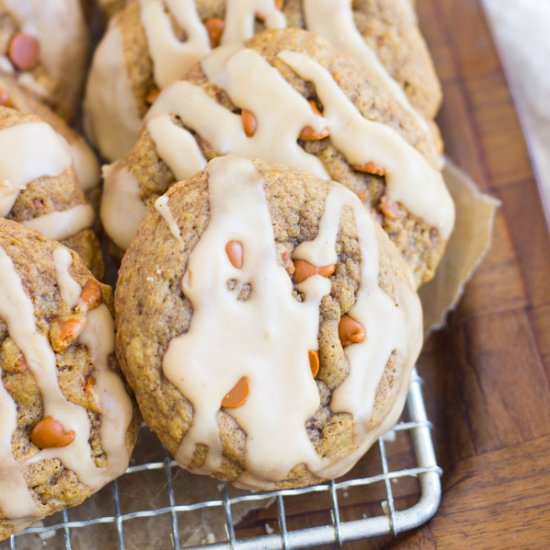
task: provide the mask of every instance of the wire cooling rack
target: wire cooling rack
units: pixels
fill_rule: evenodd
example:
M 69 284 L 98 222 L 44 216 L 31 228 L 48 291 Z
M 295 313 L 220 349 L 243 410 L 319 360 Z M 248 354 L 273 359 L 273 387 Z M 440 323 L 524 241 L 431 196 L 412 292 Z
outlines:
M 387 534 L 396 534 L 419 526 L 431 518 L 438 508 L 441 494 L 440 478 L 441 470 L 437 465 L 431 435 L 431 424 L 428 420 L 421 390 L 422 381 L 415 370 L 412 376 L 404 418 L 385 435 L 363 460 L 363 467 L 356 467 L 347 478 L 302 489 L 277 491 L 270 493 L 240 493 L 221 483 L 215 485 L 216 496 L 208 500 L 195 499 L 181 504 L 175 481 L 179 473 L 185 475 L 165 452 L 163 459 L 132 465 L 124 476 L 103 491 L 103 498 L 109 497 L 112 514 L 101 514 L 109 506 L 101 505 L 83 517 L 78 512 L 83 506 L 53 516 L 47 520 L 49 524 L 32 527 L 12 537 L 0 546 L 0 550 L 11 550 L 41 547 L 69 550 L 98 548 L 128 550 L 139 548 L 169 549 L 194 548 L 253 550 L 307 548 L 329 544 L 341 545 L 346 542 Z M 165 504 L 139 508 L 126 511 L 124 482 L 129 479 L 140 480 L 146 474 L 161 476 L 157 481 L 165 493 Z M 225 526 L 223 540 L 211 534 L 199 542 L 188 543 L 182 533 L 182 525 L 200 525 L 195 517 L 193 524 L 188 515 L 206 512 L 220 512 L 219 524 Z M 265 534 L 249 536 L 249 530 L 241 528 L 235 510 L 244 505 L 259 507 L 271 503 L 271 513 L 263 512 Z M 310 511 L 303 509 L 304 498 L 310 504 L 325 501 L 327 516 L 319 525 L 303 528 L 303 524 L 312 525 L 303 519 Z M 354 518 L 358 509 L 366 511 L 361 519 L 346 520 L 349 499 L 355 507 Z M 399 484 L 411 487 L 411 479 L 417 489 L 404 499 L 395 491 Z M 143 522 L 149 522 L 146 529 L 155 531 L 155 542 L 148 540 L 146 535 L 132 536 L 144 528 Z M 293 530 L 291 510 L 300 512 L 299 527 Z M 87 529 L 96 529 L 84 545 L 81 534 Z M 112 538 L 101 541 L 98 535 L 109 529 Z M 405 438 L 409 445 L 401 443 L 398 451 L 394 449 L 398 438 Z M 357 476 L 358 469 L 371 475 Z M 409 466 L 398 468 L 392 466 L 406 464 L 409 459 Z M 352 491 L 356 491 L 356 498 L 349 498 Z M 257 532 L 258 517 L 255 522 Z

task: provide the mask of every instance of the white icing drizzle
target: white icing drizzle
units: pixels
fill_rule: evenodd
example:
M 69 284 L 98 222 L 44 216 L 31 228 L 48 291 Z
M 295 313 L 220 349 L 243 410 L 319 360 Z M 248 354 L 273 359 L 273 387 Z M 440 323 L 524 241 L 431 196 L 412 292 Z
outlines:
M 336 261 L 335 243 L 343 206 L 351 206 L 357 224 L 361 249 L 361 283 L 352 315 L 367 328 L 369 336 L 365 342 L 345 348 L 351 371 L 347 381 L 337 391 L 337 410 L 350 411 L 358 425 L 357 450 L 350 459 L 324 459 L 318 456 L 307 435 L 305 424 L 320 405 L 319 395 L 309 367 L 308 351 L 318 348 L 319 308 L 322 297 L 330 293 L 330 281 L 320 276 L 311 277 L 299 286 L 305 298 L 300 304 L 292 295 L 292 283 L 284 268 L 278 263 L 271 220 L 261 177 L 250 161 L 230 156 L 215 159 L 208 165 L 210 209 L 209 224 L 191 254 L 181 287 L 193 305 L 193 318 L 188 332 L 172 340 L 163 359 L 163 369 L 166 376 L 193 404 L 195 418 L 177 453 L 177 460 L 188 468 L 197 443 L 209 447 L 205 464 L 198 471 L 212 474 L 220 465 L 222 449 L 216 415 L 224 396 L 243 375 L 249 378 L 250 394 L 244 406 L 228 410 L 247 434 L 246 453 L 246 472 L 237 482 L 251 489 L 273 488 L 274 482 L 285 478 L 291 468 L 305 463 L 311 472 L 322 477 L 342 474 L 350 468 L 364 450 L 365 438 L 372 412 L 375 391 L 387 360 L 395 349 L 406 369 L 417 358 L 422 339 L 420 306 L 412 280 L 399 291 L 407 299 L 397 305 L 378 287 L 378 249 L 374 223 L 356 196 L 338 184 L 332 182 L 317 239 L 299 246 L 295 254 L 319 266 Z M 243 247 L 243 269 L 234 269 L 225 253 L 225 244 L 230 240 L 239 240 Z M 235 293 L 228 290 L 226 284 L 230 278 L 252 285 L 252 293 L 247 301 L 238 301 Z M 221 339 L 215 347 L 211 342 L 212 332 Z M 351 383 L 362 387 L 349 389 Z
M 99 164 L 95 155 L 82 138 L 78 138 L 69 145 L 75 171 L 82 189 L 87 191 L 97 186 L 100 181 L 100 173 Z
M 46 459 L 57 458 L 69 469 L 75 472 L 80 481 L 95 491 L 117 476 L 123 473 L 129 461 L 129 453 L 126 446 L 126 433 L 132 417 L 132 404 L 119 377 L 107 368 L 107 357 L 114 352 L 114 324 L 106 306 L 102 305 L 87 313 L 86 327 L 80 337 L 80 342 L 89 348 L 94 364 L 95 391 L 102 409 L 102 444 L 108 458 L 108 467 L 99 469 L 94 463 L 89 443 L 90 423 L 85 409 L 66 400 L 58 384 L 56 358 L 47 337 L 39 331 L 35 323 L 32 299 L 26 293 L 21 280 L 10 257 L 0 247 L 0 316 L 7 324 L 9 334 L 23 354 L 41 392 L 45 416 L 51 416 L 60 422 L 66 431 L 74 431 L 76 435 L 72 443 L 64 448 L 43 449 L 24 461 L 18 462 L 11 458 L 11 436 L 15 428 L 15 403 L 9 398 L 0 380 L 0 411 L 6 411 L 0 417 L 0 452 L 3 456 L 0 471 L 0 506 L 8 519 L 19 521 L 37 517 L 41 514 L 30 494 L 23 477 L 24 467 Z M 70 275 L 71 253 L 60 246 L 54 253 L 54 259 L 60 292 L 71 308 L 75 306 L 81 290 Z
M 110 21 L 108 31 L 96 50 L 87 84 L 85 104 L 85 130 L 91 141 L 97 145 L 104 157 L 111 161 L 121 158 L 130 152 L 132 147 L 137 139 L 142 123 L 136 102 L 134 98 L 124 60 L 122 32 L 117 25 L 117 17 Z
M 150 55 L 153 60 L 155 82 L 162 89 L 184 75 L 193 65 L 211 51 L 208 33 L 197 12 L 195 0 L 140 0 L 141 10 L 141 22 L 146 34 Z M 222 37 L 222 44 L 240 42 L 254 35 L 254 25 L 257 15 L 263 19 L 267 28 L 282 28 L 286 26 L 285 16 L 276 8 L 274 0 L 226 0 L 225 28 Z M 175 34 L 169 14 L 171 14 L 178 25 L 186 33 L 186 40 L 181 42 Z
M 43 122 L 28 122 L 2 129 L 0 135 L 0 216 L 4 217 L 9 213 L 19 194 L 31 181 L 43 176 L 56 176 L 70 167 L 72 162 L 71 154 L 66 141 L 47 124 Z
M 12 434 L 16 431 L 17 417 L 17 406 L 9 394 L 5 389 L 0 378 L 0 509 L 5 517 L 14 518 L 26 516 L 37 517 L 39 513 L 39 509 L 29 493 L 22 469 L 12 453 Z M 0 249 L 0 266 L 3 266 L 2 252 Z M 0 377 L 3 372 L 0 368 Z
M 0 70 L 5 72 L 9 74 L 14 74 L 15 70 L 15 69 L 9 58 L 1 54 L 0 59 Z
M 170 114 L 166 113 L 152 119 L 147 122 L 147 129 L 156 146 L 159 156 L 164 159 L 170 167 L 177 180 L 182 180 L 203 169 L 207 163 L 194 137 L 188 132 L 182 133 L 178 131 L 180 129 L 171 121 Z M 174 138 L 180 145 L 180 150 L 176 152 L 173 146 Z
M 258 15 L 263 21 L 267 29 L 286 28 L 286 19 L 283 13 L 276 8 L 275 0 L 226 0 L 226 7 L 225 26 L 221 41 L 223 45 L 241 42 L 255 35 L 255 22 Z
M 140 0 L 141 10 L 141 22 L 147 37 L 150 55 L 153 60 L 155 81 L 160 88 L 164 88 L 179 78 L 199 59 L 206 55 L 210 50 L 209 36 L 198 15 L 194 0 Z M 183 43 L 175 34 L 169 15 L 165 11 L 165 4 L 179 26 L 186 34 L 186 39 Z
M 256 52 L 234 46 L 219 47 L 202 62 L 203 69 L 211 82 L 226 90 L 235 104 L 254 113 L 257 120 L 257 130 L 253 137 L 247 137 L 243 131 L 241 117 L 216 102 L 201 88 L 185 81 L 178 81 L 161 93 L 146 117 L 146 123 L 160 156 L 173 171 L 178 179 L 184 179 L 202 168 L 205 162 L 192 134 L 185 129 L 171 122 L 170 114 L 178 115 L 185 125 L 207 140 L 219 154 L 230 154 L 282 163 L 306 170 L 320 177 L 329 179 L 325 168 L 316 156 L 306 153 L 297 142 L 300 131 L 308 125 L 318 130 L 329 126 L 331 143 L 354 165 L 372 161 L 385 168 L 388 194 L 392 200 L 401 202 L 413 213 L 440 230 L 443 238 L 448 238 L 454 224 L 454 205 L 440 173 L 410 144 L 395 130 L 386 125 L 366 119 L 346 96 L 326 69 L 305 55 L 292 52 L 282 52 L 279 57 L 302 77 L 313 82 L 324 107 L 323 117 L 315 115 L 306 99 L 291 87 L 281 74 Z M 144 211 L 134 177 L 129 183 L 125 170 L 111 173 L 108 179 L 102 207 L 102 219 L 110 236 L 123 232 L 125 237 L 116 243 L 126 249 Z M 130 223 L 120 215 L 120 207 L 125 207 Z
M 60 241 L 75 235 L 81 231 L 92 226 L 94 218 L 94 212 L 92 206 L 88 204 L 81 204 L 63 211 L 57 211 L 46 214 L 33 219 L 20 222 L 24 225 L 42 233 L 49 238 Z
M 155 208 L 159 214 L 163 217 L 168 226 L 173 237 L 177 240 L 180 245 L 183 250 L 185 245 L 183 240 L 178 226 L 175 220 L 169 207 L 169 197 L 165 195 L 161 195 L 155 202 Z
M 410 113 L 426 132 L 429 132 L 425 119 L 413 108 L 399 83 L 393 79 L 378 57 L 376 53 L 367 43 L 356 27 L 353 17 L 352 0 L 303 0 L 303 5 L 307 28 L 321 36 L 328 41 L 337 49 L 348 54 L 368 69 L 370 75 L 376 81 L 380 82 L 396 101 Z
M 81 286 L 71 277 L 69 270 L 72 264 L 72 255 L 68 250 L 62 247 L 59 247 L 54 250 L 54 263 L 56 271 L 56 278 L 58 286 L 63 302 L 73 309 L 79 302 L 81 291 Z
M 124 250 L 128 248 L 146 211 L 146 207 L 140 197 L 140 189 L 136 178 L 127 170 L 122 168 L 116 164 L 103 167 L 104 188 L 100 210 L 100 216 L 106 232 L 117 246 Z
M 47 89 L 36 80 L 32 73 L 28 72 L 24 72 L 18 75 L 17 80 L 18 84 L 25 88 L 29 91 L 43 100 L 47 100 L 49 93 Z

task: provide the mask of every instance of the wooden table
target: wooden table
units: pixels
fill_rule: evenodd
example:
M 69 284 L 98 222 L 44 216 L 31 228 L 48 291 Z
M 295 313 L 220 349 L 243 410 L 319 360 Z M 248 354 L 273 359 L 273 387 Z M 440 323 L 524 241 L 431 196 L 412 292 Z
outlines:
M 394 546 L 420 548 L 550 548 L 550 241 L 532 169 L 512 99 L 479 0 L 417 0 L 421 23 L 443 84 L 445 97 L 440 120 L 448 154 L 485 190 L 503 202 L 496 219 L 493 247 L 468 287 L 458 310 L 450 316 L 448 328 L 430 338 L 421 365 L 429 413 L 432 418 L 439 462 L 444 469 L 442 506 L 434 519 L 426 526 L 397 542 Z
M 550 241 L 528 153 L 509 89 L 479 0 L 416 0 L 420 21 L 443 85 L 445 98 L 439 119 L 448 155 L 479 184 L 482 190 L 503 201 L 496 219 L 492 248 L 467 288 L 461 303 L 449 319 L 447 328 L 431 336 L 420 359 L 420 373 L 425 380 L 424 393 L 433 424 L 438 460 L 444 470 L 442 508 L 428 524 L 414 532 L 393 539 L 387 537 L 345 545 L 346 550 L 387 547 L 463 549 L 550 548 Z M 323 523 L 322 515 L 327 506 L 311 495 L 288 511 L 291 529 Z M 343 520 L 359 519 L 384 497 L 377 492 L 352 498 L 340 505 Z M 238 530 L 241 536 L 262 532 L 266 523 L 277 524 L 273 509 L 257 513 Z M 415 487 L 403 487 L 396 501 L 408 506 L 416 502 Z M 368 456 L 359 466 L 367 471 L 374 459 Z

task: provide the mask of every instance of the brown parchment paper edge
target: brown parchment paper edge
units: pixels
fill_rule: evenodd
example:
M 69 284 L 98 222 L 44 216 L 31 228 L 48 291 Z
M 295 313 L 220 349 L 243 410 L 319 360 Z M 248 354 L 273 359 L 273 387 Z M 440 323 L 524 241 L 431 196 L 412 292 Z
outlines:
M 462 296 L 466 285 L 482 261 L 491 245 L 495 214 L 501 201 L 481 192 L 475 182 L 449 159 L 445 159 L 443 175 L 450 193 L 455 203 L 456 213 L 456 223 L 435 276 L 432 280 L 420 288 L 419 293 L 423 308 L 425 333 L 429 333 L 444 327 L 448 313 L 456 307 Z

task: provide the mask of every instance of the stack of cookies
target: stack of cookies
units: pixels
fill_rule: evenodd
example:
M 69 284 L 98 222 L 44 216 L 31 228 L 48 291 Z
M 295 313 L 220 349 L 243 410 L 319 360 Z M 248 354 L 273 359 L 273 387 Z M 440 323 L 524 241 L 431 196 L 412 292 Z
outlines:
M 63 507 L 75 505 L 125 471 L 135 442 L 138 411 L 182 467 L 253 491 L 305 486 L 345 474 L 401 415 L 412 369 L 422 346 L 422 312 L 416 289 L 433 278 L 454 226 L 454 206 L 441 175 L 442 144 L 434 118 L 440 102 L 440 88 L 410 0 L 136 0 L 99 2 L 108 23 L 91 61 L 83 102 L 85 132 L 105 163 L 101 182 L 96 157 L 81 135 L 66 123 L 80 100 L 88 48 L 84 14 L 95 10 L 87 1 L 8 1 L 0 9 L 0 216 L 0 308 L 0 539 Z M 100 229 L 108 252 L 120 264 L 113 311 L 111 289 L 102 283 L 103 259 L 97 233 Z

